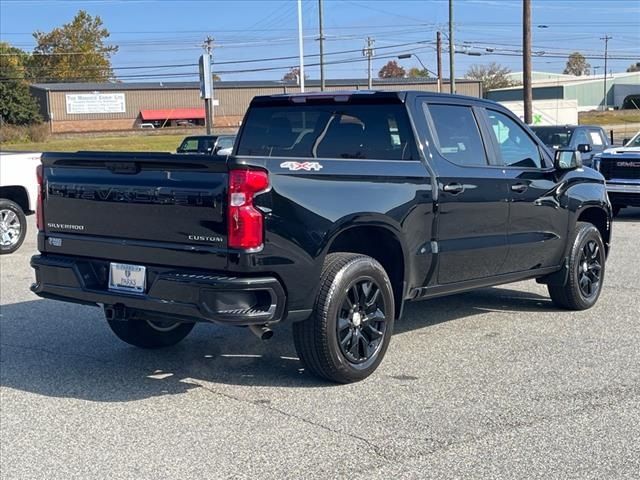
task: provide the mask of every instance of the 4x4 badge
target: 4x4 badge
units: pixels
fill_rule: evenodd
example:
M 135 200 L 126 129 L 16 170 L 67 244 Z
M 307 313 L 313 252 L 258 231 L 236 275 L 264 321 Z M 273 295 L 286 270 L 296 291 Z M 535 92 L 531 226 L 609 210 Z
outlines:
M 307 171 L 318 171 L 324 167 L 318 162 L 300 162 L 288 161 L 280 164 L 280 167 L 288 169 L 292 171 L 304 170 Z

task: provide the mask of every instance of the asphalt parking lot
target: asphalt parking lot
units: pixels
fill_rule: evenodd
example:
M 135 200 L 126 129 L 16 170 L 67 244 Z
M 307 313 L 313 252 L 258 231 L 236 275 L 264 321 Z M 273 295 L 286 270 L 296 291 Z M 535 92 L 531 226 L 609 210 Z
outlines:
M 640 284 L 640 209 L 626 210 L 614 225 L 613 248 L 607 266 L 604 292 L 595 308 L 584 312 L 562 312 L 553 307 L 543 286 L 526 282 L 409 305 L 378 372 L 364 382 L 343 387 L 322 383 L 305 373 L 296 357 L 289 327 L 279 328 L 271 341 L 263 343 L 245 330 L 199 325 L 180 345 L 165 351 L 140 351 L 119 341 L 109 330 L 99 309 L 39 299 L 28 290 L 33 277 L 27 261 L 36 248 L 32 237 L 18 253 L 1 258 L 0 381 L 1 479 L 108 479 L 335 478 L 574 478 L 579 479 L 636 478 L 640 476 Z

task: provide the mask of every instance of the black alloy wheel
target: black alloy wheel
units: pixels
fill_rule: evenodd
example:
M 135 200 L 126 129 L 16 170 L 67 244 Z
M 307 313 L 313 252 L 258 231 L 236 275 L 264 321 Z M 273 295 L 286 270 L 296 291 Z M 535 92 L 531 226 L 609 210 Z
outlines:
M 585 244 L 581 251 L 577 264 L 579 284 L 580 289 L 585 298 L 590 298 L 598 293 L 600 289 L 601 276 L 603 259 L 601 249 L 595 240 L 588 240 Z
M 363 278 L 355 281 L 347 291 L 339 313 L 337 324 L 337 332 L 340 349 L 345 358 L 357 368 L 360 364 L 365 364 L 374 357 L 381 345 L 387 325 L 385 313 L 385 307 L 380 288 L 372 278 Z

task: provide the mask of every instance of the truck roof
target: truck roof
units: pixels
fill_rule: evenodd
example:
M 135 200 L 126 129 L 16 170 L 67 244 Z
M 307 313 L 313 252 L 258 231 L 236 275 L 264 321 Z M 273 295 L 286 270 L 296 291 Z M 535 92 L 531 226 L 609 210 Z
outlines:
M 347 102 L 351 101 L 355 99 L 362 100 L 366 98 L 378 101 L 397 101 L 404 102 L 417 96 L 441 99 L 454 99 L 494 106 L 499 104 L 493 101 L 479 98 L 461 95 L 413 90 L 392 91 L 380 90 L 345 90 L 343 91 L 335 91 L 295 93 L 291 93 L 257 96 L 253 98 L 251 105 L 279 104 L 285 101 L 288 103 L 305 103 L 306 99 L 322 100 L 323 99 Z

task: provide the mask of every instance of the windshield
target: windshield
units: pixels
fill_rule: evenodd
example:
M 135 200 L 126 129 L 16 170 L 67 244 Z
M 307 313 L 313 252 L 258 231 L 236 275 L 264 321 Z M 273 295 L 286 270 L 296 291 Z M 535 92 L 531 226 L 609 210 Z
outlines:
M 237 150 L 237 155 L 315 158 L 371 159 L 392 160 L 409 160 L 418 158 L 414 140 L 405 107 L 398 104 L 348 105 L 331 105 L 265 106 L 254 106 L 249 110 Z
M 570 143 L 573 130 L 565 127 L 532 127 L 533 131 L 544 144 L 553 148 L 560 148 L 567 147 Z
M 624 146 L 627 147 L 640 147 L 640 132 L 639 132 Z

